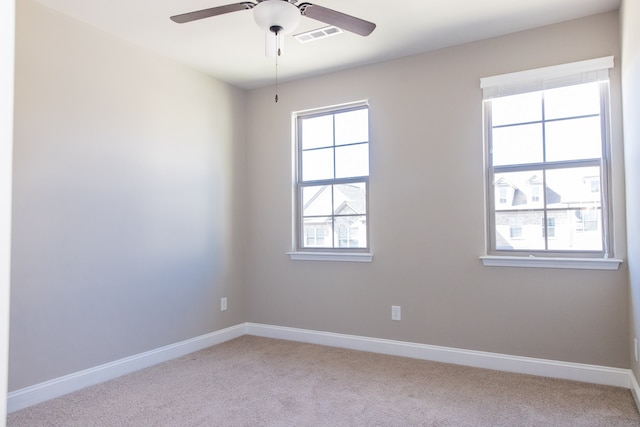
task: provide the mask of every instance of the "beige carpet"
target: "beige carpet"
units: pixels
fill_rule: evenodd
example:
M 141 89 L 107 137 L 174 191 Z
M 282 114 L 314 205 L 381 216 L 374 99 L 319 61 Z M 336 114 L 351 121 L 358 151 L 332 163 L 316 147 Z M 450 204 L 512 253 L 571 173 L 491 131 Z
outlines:
M 629 390 L 611 387 L 492 371 L 397 357 L 249 336 L 246 336 L 10 414 L 7 426 L 333 426 L 603 426 L 640 426 L 640 418 Z

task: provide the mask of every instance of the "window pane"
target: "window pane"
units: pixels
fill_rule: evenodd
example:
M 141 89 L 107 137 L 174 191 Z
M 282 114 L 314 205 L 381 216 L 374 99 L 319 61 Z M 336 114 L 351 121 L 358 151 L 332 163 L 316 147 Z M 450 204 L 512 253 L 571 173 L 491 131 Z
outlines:
M 329 248 L 333 246 L 332 237 L 332 226 L 331 217 L 326 217 L 322 218 L 305 218 L 303 228 L 303 247 L 320 247 Z
M 333 145 L 333 116 L 330 115 L 311 118 L 306 118 L 302 120 L 302 150 L 321 147 L 328 147 Z
M 342 248 L 367 248 L 366 235 L 366 215 L 359 216 L 337 217 L 335 219 L 335 247 Z
M 366 213 L 366 190 L 365 183 L 358 183 L 356 184 L 342 184 L 334 186 L 334 215 L 349 215 Z
M 363 176 L 367 176 L 369 172 L 368 144 L 359 144 L 340 147 L 336 147 L 335 151 L 336 155 L 336 178 L 343 178 Z
M 501 250 L 545 250 L 545 241 L 543 233 L 540 232 L 544 216 L 542 211 L 528 211 L 526 212 L 496 212 L 495 219 L 495 235 L 496 249 Z
M 334 178 L 333 157 L 333 148 L 306 151 L 302 152 L 302 181 L 308 181 L 324 179 L 330 179 Z
M 571 207 L 600 208 L 601 196 L 600 192 L 592 192 L 592 180 L 600 180 L 600 171 L 598 167 L 584 167 L 580 168 L 550 170 L 546 172 L 547 182 L 547 208 L 567 208 Z
M 601 215 L 600 209 L 587 209 L 583 210 L 569 209 L 567 210 L 553 211 L 555 222 L 555 239 L 549 239 L 548 245 L 550 250 L 602 250 Z
M 324 185 L 320 186 L 303 187 L 302 191 L 303 203 L 303 216 L 307 216 L 332 215 L 332 186 L 328 185 Z
M 497 126 L 511 124 L 524 123 L 542 120 L 542 111 L 541 94 L 537 92 L 528 93 L 498 98 L 492 100 L 492 125 Z
M 368 109 L 361 109 L 359 110 L 351 111 L 335 115 L 335 144 L 339 145 L 363 142 L 368 142 Z
M 543 173 L 540 169 L 535 171 L 514 172 L 495 174 L 494 179 L 494 206 L 496 211 L 517 210 L 539 208 L 543 207 L 542 187 L 543 183 Z
M 523 125 L 500 128 L 493 128 L 493 150 L 492 159 L 495 166 L 514 164 L 524 164 L 544 161 L 543 160 L 542 131 L 542 124 L 533 124 L 529 125 Z
M 559 88 L 545 91 L 544 95 L 545 107 L 545 117 L 547 120 L 559 118 L 572 117 L 595 114 L 600 114 L 600 96 L 598 83 L 589 83 Z
M 546 134 L 546 147 L 547 161 L 557 161 L 596 158 L 601 158 L 601 139 L 600 116 L 584 118 L 564 120 L 547 123 L 545 128 Z

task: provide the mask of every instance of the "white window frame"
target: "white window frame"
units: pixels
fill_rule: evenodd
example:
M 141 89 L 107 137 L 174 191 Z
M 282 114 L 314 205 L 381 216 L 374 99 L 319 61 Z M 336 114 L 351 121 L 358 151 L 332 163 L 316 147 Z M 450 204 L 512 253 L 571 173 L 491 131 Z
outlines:
M 608 92 L 609 70 L 615 65 L 613 56 L 595 59 L 482 78 L 481 85 L 484 100 L 529 92 L 534 92 L 582 83 L 601 82 L 601 102 L 607 102 L 601 109 L 603 128 L 603 150 L 601 166 L 602 183 L 601 188 L 605 198 L 602 204 L 603 230 L 603 252 L 578 251 L 574 252 L 564 251 L 501 251 L 496 249 L 494 222 L 494 207 L 495 199 L 493 182 L 493 170 L 490 153 L 490 109 L 485 101 L 484 115 L 485 121 L 485 143 L 487 207 L 486 229 L 487 253 L 479 258 L 485 266 L 535 267 L 554 268 L 568 268 L 616 270 L 623 260 L 611 258 L 612 236 L 612 227 L 610 219 L 611 202 L 605 191 L 609 189 L 610 169 L 609 164 L 610 144 Z
M 326 261 L 371 262 L 373 258 L 370 247 L 369 179 L 370 172 L 366 177 L 326 180 L 314 183 L 302 182 L 301 158 L 302 152 L 300 140 L 301 136 L 298 123 L 301 118 L 326 114 L 334 114 L 362 108 L 370 109 L 367 99 L 350 103 L 296 112 L 292 114 L 293 134 L 293 156 L 294 160 L 293 175 L 293 226 L 292 251 L 286 253 L 293 261 Z M 320 248 L 306 247 L 301 243 L 304 238 L 303 219 L 301 210 L 302 190 L 303 185 L 332 184 L 341 184 L 351 182 L 365 183 L 366 191 L 366 210 L 365 215 L 367 219 L 366 236 L 367 247 L 359 248 L 348 248 L 340 247 Z M 371 136 L 369 136 L 369 153 L 371 145 Z M 334 234 L 338 233 L 336 228 Z M 325 236 L 326 239 L 332 236 Z M 336 234 L 333 238 L 337 238 Z

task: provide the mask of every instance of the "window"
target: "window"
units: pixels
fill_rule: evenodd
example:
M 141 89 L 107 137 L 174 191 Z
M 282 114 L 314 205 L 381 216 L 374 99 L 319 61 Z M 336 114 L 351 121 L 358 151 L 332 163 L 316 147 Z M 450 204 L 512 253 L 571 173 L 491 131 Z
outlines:
M 599 59 L 482 79 L 485 121 L 485 136 L 487 156 L 488 253 L 496 255 L 540 255 L 570 257 L 609 257 L 608 155 L 609 151 L 609 90 L 608 71 L 613 65 L 613 57 Z
M 576 231 L 583 232 L 595 231 L 598 230 L 598 226 L 600 219 L 598 212 L 594 212 L 585 210 L 580 210 L 575 212 L 576 219 Z
M 345 106 L 295 114 L 297 159 L 296 184 L 296 220 L 297 226 L 296 251 L 366 252 L 369 247 L 368 240 L 369 134 L 369 119 L 367 103 L 362 102 Z
M 504 186 L 500 186 L 498 187 L 499 193 L 499 204 L 506 204 L 507 202 L 507 188 Z
M 338 229 L 338 247 L 344 248 L 345 247 L 350 247 L 355 248 L 359 247 L 359 241 L 358 237 L 359 233 L 359 227 L 355 226 L 356 227 L 344 226 L 340 226 Z
M 547 217 L 547 223 L 546 227 L 542 224 L 542 233 L 543 237 L 547 237 L 551 238 L 555 237 L 555 217 Z
M 321 225 L 317 226 L 312 226 L 314 225 L 309 224 L 309 226 L 305 228 L 305 237 L 306 245 L 310 247 L 320 247 L 324 246 L 325 242 L 325 227 Z
M 509 228 L 510 232 L 509 234 L 511 239 L 519 239 L 523 238 L 523 217 L 513 216 L 509 218 Z
M 590 192 L 593 193 L 599 193 L 600 191 L 600 180 L 596 177 L 588 177 L 587 179 L 587 183 L 589 187 Z
M 538 185 L 536 185 L 531 187 L 531 201 L 534 202 L 539 202 L 540 200 L 540 186 Z

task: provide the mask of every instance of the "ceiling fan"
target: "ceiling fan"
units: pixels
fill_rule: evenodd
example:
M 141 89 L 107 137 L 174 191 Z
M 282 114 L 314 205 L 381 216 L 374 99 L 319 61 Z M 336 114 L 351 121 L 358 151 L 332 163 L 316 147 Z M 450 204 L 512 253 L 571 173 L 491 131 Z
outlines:
M 376 24 L 341 12 L 306 2 L 296 5 L 298 0 L 255 0 L 236 3 L 175 15 L 169 18 L 176 23 L 186 23 L 223 14 L 245 10 L 252 9 L 256 23 L 265 33 L 265 52 L 267 56 L 276 56 L 276 87 L 275 102 L 278 102 L 278 90 L 277 57 L 281 55 L 284 40 L 283 35 L 292 32 L 298 24 L 301 16 L 305 16 L 362 36 L 368 36 L 376 28 Z
M 281 45 L 282 36 L 294 30 L 302 15 L 362 36 L 368 36 L 376 28 L 376 24 L 341 12 L 306 2 L 296 5 L 298 0 L 255 0 L 255 2 L 247 1 L 215 7 L 181 14 L 169 17 L 175 23 L 184 23 L 238 11 L 253 9 L 254 18 L 258 26 L 265 31 L 267 38 L 267 46 L 274 35 Z M 266 52 L 269 56 L 272 51 L 268 47 Z

